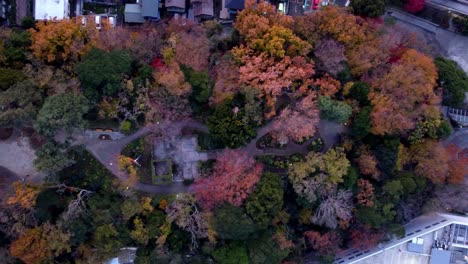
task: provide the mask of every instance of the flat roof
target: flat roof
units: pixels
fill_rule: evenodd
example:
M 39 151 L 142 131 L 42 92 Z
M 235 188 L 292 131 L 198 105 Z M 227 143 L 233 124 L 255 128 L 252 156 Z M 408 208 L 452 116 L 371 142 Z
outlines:
M 55 18 L 59 20 L 66 18 L 68 18 L 69 9 L 67 0 L 35 0 L 34 9 L 34 18 L 37 20 L 50 20 Z
M 132 23 L 143 23 L 144 21 L 144 19 L 142 15 L 142 9 L 140 5 L 138 4 L 127 4 L 125 5 L 124 14 L 125 22 Z
M 430 263 L 428 264 L 448 264 L 450 263 L 451 253 L 450 251 L 433 248 L 431 252 Z
M 142 13 L 143 17 L 160 18 L 159 9 L 159 0 L 144 0 L 142 3 Z

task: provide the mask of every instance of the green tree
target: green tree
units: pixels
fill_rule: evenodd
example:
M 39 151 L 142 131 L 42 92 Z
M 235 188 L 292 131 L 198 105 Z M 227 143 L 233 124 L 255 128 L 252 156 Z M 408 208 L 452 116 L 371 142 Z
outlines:
M 370 115 L 372 111 L 372 107 L 368 106 L 364 107 L 360 110 L 360 111 L 355 117 L 352 124 L 351 129 L 351 133 L 354 137 L 356 140 L 360 140 L 367 136 L 371 130 L 371 117 Z
M 334 100 L 327 96 L 320 96 L 318 100 L 318 106 L 320 110 L 320 114 L 321 118 L 340 123 L 343 123 L 347 121 L 352 113 L 352 107 L 345 103 L 340 101 Z
M 65 145 L 60 144 L 52 141 L 49 141 L 36 151 L 36 158 L 34 162 L 35 167 L 40 171 L 51 173 L 54 173 L 60 171 L 65 168 L 73 164 L 75 162 L 67 156 Z
M 94 234 L 93 241 L 94 245 L 102 255 L 103 257 L 107 256 L 111 256 L 118 252 L 123 245 L 119 239 L 119 233 L 115 228 L 113 224 L 104 225 L 98 226 Z
M 25 123 L 32 121 L 36 116 L 42 101 L 42 97 L 39 91 L 31 81 L 23 81 L 15 84 L 5 91 L 0 93 L 0 109 L 3 109 L 0 113 L 0 126 L 7 127 L 21 127 Z
M 378 17 L 384 14 L 384 4 L 385 6 L 384 0 L 353 0 L 350 6 L 352 7 L 354 15 L 363 16 L 374 18 Z
M 97 49 L 93 49 L 87 54 L 86 54 L 81 62 L 77 64 L 75 70 L 82 84 L 84 95 L 89 99 L 96 102 L 100 100 L 102 96 L 115 96 L 121 86 L 121 82 L 125 75 L 129 75 L 131 73 L 133 61 L 130 54 L 126 51 L 115 51 L 107 52 Z
M 395 201 L 399 201 L 400 197 L 402 196 L 404 191 L 404 187 L 403 186 L 399 180 L 393 180 L 389 181 L 382 187 L 384 194 L 388 195 Z
M 442 86 L 443 90 L 443 104 L 453 107 L 458 108 L 463 107 L 463 102 L 465 98 L 465 92 L 468 92 L 468 78 L 467 74 L 463 71 L 455 61 L 449 60 L 441 57 L 437 57 L 434 61 L 437 67 L 439 78 L 438 82 Z
M 217 263 L 224 264 L 248 264 L 249 260 L 246 247 L 245 242 L 241 241 L 235 241 L 224 245 L 216 249 L 212 254 L 213 258 L 215 259 Z
M 287 248 L 281 249 L 276 240 L 272 238 L 273 234 L 271 231 L 265 231 L 256 239 L 248 241 L 247 245 L 250 263 L 255 264 L 260 264 L 281 263 L 281 261 L 289 255 L 291 249 Z
M 198 72 L 189 67 L 182 65 L 181 68 L 182 72 L 184 73 L 185 79 L 192 87 L 192 92 L 189 98 L 192 103 L 192 107 L 195 112 L 200 112 L 203 105 L 207 104 L 212 92 L 213 84 L 209 77 L 208 73 L 206 71 Z
M 368 100 L 368 96 L 370 89 L 370 87 L 368 83 L 362 82 L 355 82 L 351 87 L 351 88 L 348 95 L 349 97 L 355 99 L 359 102 L 361 106 L 366 106 L 370 105 L 370 101 Z
M 236 207 L 226 204 L 219 208 L 214 211 L 214 228 L 218 234 L 220 238 L 224 239 L 235 240 L 244 240 L 248 238 L 251 234 L 257 230 L 257 227 L 247 214 L 246 215 L 243 209 L 239 207 Z
M 52 137 L 57 129 L 64 129 L 69 131 L 73 128 L 82 128 L 86 125 L 83 116 L 89 109 L 87 100 L 82 95 L 64 94 L 58 94 L 49 97 L 46 99 L 44 104 L 38 114 L 35 127 L 38 132 L 47 136 Z
M 224 103 L 216 107 L 215 112 L 208 118 L 208 122 L 207 124 L 210 130 L 210 134 L 212 134 L 214 138 L 223 142 L 227 146 L 231 148 L 237 148 L 245 143 L 244 142 L 256 136 L 255 126 L 250 121 L 245 119 L 245 108 L 238 107 L 233 104 L 231 100 L 226 100 Z
M 283 193 L 282 182 L 278 174 L 271 173 L 265 173 L 262 177 L 260 181 L 257 185 L 255 191 L 251 194 L 247 200 L 246 204 L 246 208 L 247 212 L 257 224 L 261 227 L 267 227 L 270 222 L 277 216 L 281 209 L 283 204 Z
M 128 220 L 135 215 L 140 213 L 142 210 L 140 203 L 135 199 L 127 199 L 119 206 L 121 206 L 121 210 L 123 217 L 123 219 L 127 221 Z
M 1 68 L 0 66 L 0 91 L 4 91 L 6 90 L 16 83 L 24 79 L 24 77 L 23 73 L 19 70 L 17 70 L 9 68 Z

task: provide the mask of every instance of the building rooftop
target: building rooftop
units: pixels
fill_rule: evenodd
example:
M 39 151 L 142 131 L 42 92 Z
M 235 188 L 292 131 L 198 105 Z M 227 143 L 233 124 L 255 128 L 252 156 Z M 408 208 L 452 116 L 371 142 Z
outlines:
M 142 3 L 142 16 L 144 17 L 160 19 L 159 6 L 159 0 L 143 0 Z
M 416 218 L 404 226 L 406 232 L 405 236 L 380 245 L 376 248 L 367 250 L 351 249 L 341 252 L 336 256 L 334 264 L 351 264 L 356 263 L 363 264 L 384 263 L 388 264 L 407 263 L 432 264 L 433 263 L 443 264 L 446 262 L 429 262 L 434 259 L 436 260 L 444 258 L 448 254 L 452 259 L 451 264 L 456 263 L 453 259 L 468 259 L 467 253 L 468 245 L 468 217 L 439 213 L 424 215 Z M 434 256 L 432 256 L 433 248 L 437 250 Z M 438 251 L 446 251 L 444 254 Z
M 34 7 L 34 18 L 37 20 L 49 20 L 56 19 L 61 20 L 69 17 L 69 8 L 68 1 L 64 0 L 35 0 Z
M 126 4 L 124 10 L 125 22 L 130 23 L 143 23 L 144 21 L 144 19 L 142 13 L 142 7 L 138 4 Z

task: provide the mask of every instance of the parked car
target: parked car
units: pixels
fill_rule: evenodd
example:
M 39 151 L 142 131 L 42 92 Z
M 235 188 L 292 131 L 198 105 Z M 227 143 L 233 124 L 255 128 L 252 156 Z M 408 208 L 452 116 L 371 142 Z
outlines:
M 314 0 L 312 8 L 314 9 L 312 10 L 317 10 L 319 5 L 319 1 L 321 0 Z

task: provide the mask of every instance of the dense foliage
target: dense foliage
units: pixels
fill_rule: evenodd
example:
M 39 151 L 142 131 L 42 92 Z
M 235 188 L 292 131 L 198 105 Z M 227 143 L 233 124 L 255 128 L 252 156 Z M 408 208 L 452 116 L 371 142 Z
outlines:
M 377 17 L 383 13 L 383 0 L 352 0 L 353 15 L 337 6 L 321 7 L 319 11 L 294 18 L 277 12 L 274 6 L 264 1 L 247 0 L 231 29 L 213 21 L 198 25 L 185 19 L 162 21 L 157 27 L 143 26 L 137 30 L 125 27 L 110 28 L 104 23 L 98 32 L 91 21 L 86 27 L 74 19 L 54 22 L 39 22 L 28 30 L 0 29 L 0 127 L 24 132 L 36 150 L 34 164 L 45 176 L 40 184 L 18 181 L 0 199 L 0 259 L 6 263 L 100 263 L 117 255 L 121 248 L 137 247 L 135 263 L 300 263 L 305 255 L 313 261 L 330 262 L 341 249 L 373 248 L 377 243 L 405 234 L 402 225 L 435 206 L 435 191 L 462 183 L 467 161 L 456 146 L 446 146 L 440 142 L 451 134 L 451 125 L 440 113 L 440 101 L 451 107 L 462 107 L 468 81 L 466 74 L 453 62 L 442 58 L 432 59 L 423 45 L 398 27 L 379 23 L 363 17 Z M 156 146 L 175 156 L 168 176 L 178 178 L 190 172 L 191 177 L 169 186 L 153 186 L 154 164 L 160 154 Z M 97 140 L 81 130 L 88 125 L 116 127 L 128 135 L 138 130 L 137 134 L 119 141 Z M 189 141 L 196 139 L 201 149 L 185 151 Z M 406 4 L 413 12 L 422 4 L 410 1 Z M 143 136 L 126 147 L 118 144 Z M 88 149 L 76 146 L 85 142 Z M 138 165 L 133 159 L 141 155 Z

